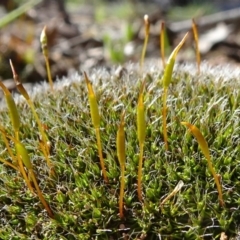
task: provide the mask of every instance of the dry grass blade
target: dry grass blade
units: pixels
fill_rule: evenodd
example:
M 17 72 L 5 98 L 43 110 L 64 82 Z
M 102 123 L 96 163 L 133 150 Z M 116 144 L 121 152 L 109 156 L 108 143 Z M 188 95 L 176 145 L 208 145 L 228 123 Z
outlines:
M 42 31 L 40 38 L 41 45 L 43 54 L 45 59 L 46 67 L 47 71 L 48 79 L 50 86 L 52 92 L 53 90 L 53 82 L 52 80 L 50 67 L 48 53 L 47 39 L 46 30 L 46 26 L 45 26 Z
M 179 192 L 184 185 L 183 181 L 181 180 L 180 180 L 172 192 L 165 198 L 161 201 L 160 206 L 161 207 L 164 203 L 165 205 L 166 200 L 167 201 L 172 197 L 178 193 L 176 192 Z
M 150 24 L 149 20 L 148 15 L 146 15 L 144 16 L 145 30 L 145 34 L 144 43 L 141 56 L 140 65 L 140 71 L 142 72 L 144 61 L 147 47 L 149 36 Z
M 198 36 L 198 32 L 196 23 L 194 19 L 192 19 L 192 27 L 195 44 L 196 52 L 196 57 L 198 72 L 199 75 L 200 73 L 200 68 L 201 58 L 199 49 L 198 38 L 199 40 Z
M 137 134 L 139 143 L 140 151 L 139 159 L 138 172 L 138 197 L 139 201 L 142 201 L 142 173 L 143 157 L 143 153 L 144 143 L 146 134 L 146 130 L 145 111 L 144 103 L 143 90 L 144 90 L 145 82 L 143 82 L 141 86 L 141 87 L 138 100 L 137 111 Z
M 120 218 L 123 218 L 124 216 L 123 209 L 123 205 L 125 182 L 125 166 L 126 162 L 125 137 L 125 132 L 124 127 L 125 123 L 124 122 L 125 112 L 123 112 L 121 116 L 121 121 L 118 128 L 117 135 L 117 154 L 120 166 L 121 172 L 120 190 L 119 201 L 119 210 Z
M 222 193 L 222 189 L 221 184 L 220 184 L 218 175 L 216 173 L 212 163 L 209 150 L 208 145 L 204 137 L 200 131 L 197 127 L 187 122 L 181 122 L 181 124 L 185 125 L 190 131 L 197 140 L 199 146 L 207 160 L 208 164 L 208 167 L 214 178 L 217 188 L 219 196 L 219 201 L 221 206 L 225 205 L 224 204 Z
M 0 19 L 0 29 L 7 25 L 11 22 L 15 20 L 20 16 L 25 13 L 36 5 L 42 1 L 40 0 L 33 0 L 31 1 L 27 1 L 16 9 L 11 11 L 7 14 L 3 14 L 5 15 Z M 7 2 L 1 1 L 2 4 L 6 3 L 10 6 L 13 2 Z
M 94 128 L 95 128 L 97 141 L 98 151 L 100 162 L 101 167 L 103 175 L 103 177 L 106 183 L 108 183 L 108 179 L 105 167 L 102 151 L 101 139 L 100 134 L 100 118 L 97 101 L 90 81 L 88 78 L 87 74 L 84 71 L 85 80 L 87 85 L 88 91 L 88 96 L 90 107 L 91 117 Z

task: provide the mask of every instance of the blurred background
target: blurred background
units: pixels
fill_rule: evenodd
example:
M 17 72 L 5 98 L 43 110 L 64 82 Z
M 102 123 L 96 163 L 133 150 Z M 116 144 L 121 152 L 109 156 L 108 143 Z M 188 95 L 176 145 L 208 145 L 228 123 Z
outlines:
M 0 0 L 0 80 L 4 81 L 9 89 L 15 89 L 9 64 L 9 59 L 11 59 L 22 81 L 29 84 L 46 79 L 45 62 L 41 51 L 40 36 L 43 27 L 47 25 L 49 56 L 53 79 L 61 78 L 75 72 L 103 66 L 109 68 L 114 65 L 125 64 L 129 62 L 139 62 L 144 39 L 144 26 L 143 15 L 148 14 L 151 25 L 146 57 L 148 59 L 155 59 L 160 63 L 160 51 L 159 36 L 161 28 L 161 22 L 165 20 L 166 32 L 166 42 L 165 51 L 168 55 L 187 31 L 191 31 L 192 19 L 193 17 L 198 25 L 199 35 L 199 44 L 202 60 L 207 60 L 211 65 L 224 64 L 232 64 L 238 67 L 240 62 L 240 0 L 191 0 L 84 0 L 34 0 L 30 1 L 22 0 Z M 195 45 L 191 33 L 178 58 L 178 62 L 195 62 Z

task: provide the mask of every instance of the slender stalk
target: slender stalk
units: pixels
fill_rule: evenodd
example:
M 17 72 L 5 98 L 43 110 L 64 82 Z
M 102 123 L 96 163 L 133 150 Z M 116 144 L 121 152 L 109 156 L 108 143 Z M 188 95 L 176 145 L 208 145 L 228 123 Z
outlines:
M 18 172 L 19 170 L 22 175 L 27 185 L 27 186 L 32 193 L 34 193 L 34 191 L 29 180 L 25 170 L 23 164 L 21 156 L 17 153 L 17 168 Z M 5 138 L 6 137 L 10 139 L 15 142 L 15 145 L 17 141 L 18 143 L 19 136 L 18 138 L 18 133 L 15 134 L 15 135 L 18 139 L 12 137 L 5 134 Z M 18 151 L 17 146 L 16 144 L 16 149 L 18 153 Z M 0 131 L 3 133 L 1 128 L 0 127 Z M 14 158 L 15 160 L 15 157 Z
M 149 36 L 150 25 L 148 15 L 146 15 L 144 16 L 145 30 L 145 34 L 144 43 L 141 56 L 140 65 L 140 70 L 142 73 L 144 61 L 147 47 Z
M 121 121 L 118 128 L 117 135 L 117 140 L 116 138 L 117 146 L 117 154 L 120 166 L 121 174 L 120 186 L 119 205 L 119 210 L 120 218 L 122 219 L 124 216 L 123 210 L 124 202 L 123 203 L 124 197 L 125 179 L 125 170 L 126 158 L 125 139 L 125 132 L 124 128 L 125 122 L 124 123 L 125 112 L 123 112 L 121 116 Z
M 165 55 L 165 23 L 163 20 L 161 23 L 160 39 L 160 53 L 162 61 L 163 68 L 164 67 L 166 66 Z
M 35 175 L 33 171 L 33 169 L 29 169 L 30 176 L 33 182 L 37 192 L 37 194 L 44 207 L 47 211 L 49 216 L 52 218 L 54 218 L 54 215 L 51 209 L 45 199 L 40 189 L 36 179 Z
M 23 160 L 19 154 L 17 154 L 18 163 L 20 170 L 20 171 L 22 174 L 24 178 L 27 185 L 31 192 L 35 192 L 34 191 L 27 175 L 23 165 Z M 17 132 L 19 131 L 15 132 L 15 140 L 18 141 L 19 141 L 19 132 Z M 15 142 L 16 148 L 17 150 L 17 146 Z
M 12 161 L 16 164 L 17 164 L 17 160 L 12 151 L 12 150 L 9 145 L 9 142 L 6 136 L 7 136 L 7 134 L 3 126 L 0 125 L 0 129 L 3 139 L 4 142 L 6 146 L 7 150 L 9 154 L 12 159 Z
M 19 169 L 21 173 L 22 174 L 25 181 L 27 185 L 27 186 L 32 193 L 34 193 L 34 192 L 33 188 L 31 184 L 24 168 L 22 160 L 20 156 L 18 155 L 17 154 L 18 159 L 18 163 Z
M 46 160 L 48 166 L 51 170 L 53 168 L 49 158 L 49 153 L 48 140 L 46 134 L 44 130 L 41 122 L 35 109 L 33 102 L 32 102 L 30 97 L 27 92 L 20 80 L 17 74 L 13 65 L 12 61 L 10 59 L 10 64 L 12 71 L 14 80 L 17 88 L 19 92 L 20 92 L 27 102 L 30 108 L 38 125 L 38 128 L 42 138 L 43 144 L 43 148 L 41 144 L 42 151 Z
M 0 80 L 0 86 L 2 89 L 4 93 L 5 99 L 7 103 L 10 117 L 14 131 L 15 133 L 19 131 L 20 125 L 20 117 L 14 100 L 10 92 L 2 82 Z
M 94 128 L 95 128 L 97 141 L 98 151 L 100 162 L 101 167 L 103 175 L 103 177 L 106 183 L 108 183 L 108 180 L 106 170 L 104 165 L 104 161 L 102 153 L 101 139 L 100 136 L 100 117 L 99 113 L 98 106 L 95 94 L 92 87 L 90 80 L 89 80 L 87 75 L 84 71 L 85 80 L 87 85 L 88 91 L 88 96 L 90 108 L 91 117 Z
M 219 202 L 221 206 L 224 206 L 224 202 L 223 198 L 222 189 L 219 179 L 219 177 L 216 173 L 215 169 L 214 169 L 210 155 L 208 144 L 199 129 L 195 126 L 187 122 L 181 122 L 181 124 L 186 126 L 197 140 L 199 146 L 207 160 L 208 166 L 208 167 L 214 178 L 215 183 L 217 187 L 219 198 Z
M 169 87 L 170 83 L 171 83 L 173 70 L 176 58 L 179 51 L 185 42 L 187 38 L 188 34 L 187 32 L 180 42 L 175 48 L 172 52 L 168 59 L 166 66 L 164 70 L 164 74 L 162 80 L 163 86 L 164 88 Z
M 49 56 L 48 52 L 47 39 L 46 30 L 46 26 L 45 26 L 42 31 L 40 38 L 41 46 L 42 46 L 42 50 L 45 60 L 47 72 L 48 79 L 50 86 L 52 92 L 53 90 L 53 83 L 51 73 L 49 61 Z
M 0 161 L 5 164 L 11 167 L 17 171 L 19 171 L 19 169 L 15 166 L 9 162 L 1 158 L 0 157 Z
M 106 183 L 108 183 L 108 179 L 105 167 L 104 162 L 102 151 L 102 148 L 100 134 L 100 130 L 99 128 L 95 128 L 97 141 L 98 151 L 100 162 L 101 167 L 103 175 L 103 177 Z
M 14 141 L 19 141 L 19 135 L 20 121 L 20 117 L 14 100 L 10 92 L 2 82 L 0 80 L 0 86 L 2 89 L 4 93 L 6 102 L 7 102 L 10 117 L 15 135 L 15 138 L 9 137 L 10 138 Z M 19 170 L 24 178 L 29 189 L 33 192 L 33 189 L 27 177 L 25 170 L 23 166 L 22 160 L 18 155 L 17 157 L 17 161 L 19 169 Z
M 199 40 L 198 36 L 198 32 L 196 23 L 194 19 L 192 19 L 192 27 L 195 44 L 196 50 L 196 57 L 198 72 L 199 75 L 200 73 L 200 68 L 201 58 L 199 49 L 198 38 Z
M 163 113 L 162 111 L 163 121 L 163 134 L 165 146 L 166 152 L 168 149 L 168 142 L 167 127 L 167 96 L 168 88 L 164 88 L 163 97 L 163 111 L 162 109 Z
M 163 97 L 163 108 L 162 112 L 163 116 L 163 131 L 165 146 L 166 150 L 168 150 L 167 128 L 166 118 L 167 112 L 167 107 L 166 103 L 167 95 L 167 90 L 170 84 L 172 79 L 172 75 L 175 62 L 175 60 L 179 51 L 185 42 L 188 35 L 188 33 L 186 33 L 182 40 L 180 42 L 175 48 L 171 54 L 165 67 L 164 72 L 162 79 L 163 86 L 164 90 Z
M 52 79 L 50 67 L 49 60 L 48 56 L 45 56 L 46 67 L 47 71 L 48 78 L 51 90 L 53 91 L 54 90 L 53 87 L 53 80 Z
M 48 145 L 44 145 L 46 144 L 40 140 L 39 145 L 41 149 L 46 161 L 49 168 L 49 174 L 50 176 L 54 176 L 55 174 L 54 168 L 53 165 L 50 160 L 49 155 L 49 149 Z
M 31 192 L 35 192 L 34 191 L 27 175 L 23 165 L 23 161 L 22 157 L 18 154 L 17 153 L 18 164 L 20 171 L 22 174 L 27 185 Z M 16 131 L 15 134 L 15 144 L 17 152 L 18 152 L 16 141 L 19 142 L 19 131 Z
M 123 210 L 124 204 L 124 197 L 125 181 L 125 166 L 122 165 L 120 168 L 121 169 L 121 173 L 120 188 L 119 203 L 119 213 L 121 220 L 124 216 Z
M 33 167 L 28 153 L 26 148 L 25 147 L 20 141 L 16 140 L 15 141 L 15 142 L 18 158 L 21 158 L 23 163 L 24 163 L 25 167 L 28 169 L 30 178 L 33 182 L 37 192 L 37 194 L 40 200 L 44 206 L 48 213 L 51 218 L 54 218 L 54 216 L 49 206 L 46 202 L 40 189 L 37 182 L 35 175 L 33 171 Z
M 142 142 L 140 145 L 139 163 L 138 170 L 138 182 L 137 187 L 138 197 L 139 201 L 142 201 L 142 173 L 143 157 L 143 153 L 144 145 Z
M 145 138 L 146 134 L 146 130 L 145 111 L 144 101 L 143 92 L 145 84 L 145 81 L 144 81 L 141 86 L 141 87 L 138 100 L 137 111 L 137 134 L 139 143 L 140 153 L 139 157 L 138 174 L 138 185 L 137 189 L 138 193 L 138 197 L 139 201 L 142 201 L 142 175 L 143 157 L 143 153 Z
M 38 125 L 38 128 L 42 138 L 41 140 L 42 140 L 44 146 L 44 150 L 43 153 L 47 163 L 48 167 L 51 169 L 53 168 L 52 164 L 49 158 L 50 153 L 48 143 L 48 139 L 45 132 L 44 131 L 43 126 L 35 110 L 33 102 L 32 102 L 29 97 L 29 101 L 28 99 L 27 101 L 31 109 L 35 119 Z

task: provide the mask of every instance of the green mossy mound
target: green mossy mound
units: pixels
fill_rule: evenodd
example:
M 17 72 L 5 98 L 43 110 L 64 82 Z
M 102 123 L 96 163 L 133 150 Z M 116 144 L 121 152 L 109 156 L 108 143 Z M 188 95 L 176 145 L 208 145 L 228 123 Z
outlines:
M 49 170 L 39 147 L 39 135 L 36 123 L 30 110 L 24 100 L 20 100 L 18 105 L 22 123 L 21 127 L 20 138 L 29 151 L 40 186 L 55 215 L 55 220 L 49 218 L 38 198 L 30 193 L 19 173 L 4 164 L 0 165 L 0 239 L 44 239 L 49 240 L 70 239 L 149 239 L 219 239 L 221 232 L 225 232 L 229 239 L 237 239 L 240 235 L 240 123 L 240 83 L 238 73 L 233 73 L 227 68 L 209 69 L 204 65 L 202 74 L 197 75 L 194 66 L 179 66 L 175 69 L 167 100 L 168 110 L 168 124 L 169 152 L 165 151 L 162 132 L 162 87 L 161 80 L 162 72 L 153 67 L 145 74 L 146 78 L 145 100 L 147 125 L 146 140 L 144 148 L 143 185 L 144 203 L 138 201 L 136 188 L 139 151 L 136 124 L 136 108 L 140 84 L 142 79 L 134 68 L 129 67 L 120 78 L 104 70 L 93 71 L 89 76 L 98 99 L 101 116 L 101 137 L 105 162 L 109 180 L 109 184 L 104 183 L 101 173 L 94 129 L 92 125 L 88 101 L 87 88 L 82 76 L 74 77 L 71 83 L 66 80 L 58 82 L 54 93 L 50 93 L 40 86 L 33 97 L 36 108 L 51 143 L 51 159 L 56 173 L 56 177 L 49 177 Z M 124 220 L 119 219 L 118 203 L 120 170 L 116 150 L 116 134 L 122 109 L 126 110 L 125 124 L 127 153 Z M 194 139 L 179 122 L 189 121 L 199 128 L 208 142 L 216 172 L 221 175 L 225 207 L 219 207 L 217 190 L 212 176 L 207 167 L 207 162 Z M 160 201 L 172 191 L 181 179 L 184 183 L 183 189 L 160 208 Z M 6 128 L 9 135 L 13 135 L 8 111 L 3 109 L 0 116 L 1 124 Z M 1 139 L 1 158 L 11 161 Z

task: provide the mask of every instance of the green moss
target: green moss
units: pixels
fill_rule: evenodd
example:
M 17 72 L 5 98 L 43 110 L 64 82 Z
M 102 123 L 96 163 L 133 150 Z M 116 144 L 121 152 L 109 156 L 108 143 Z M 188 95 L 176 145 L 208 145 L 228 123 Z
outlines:
M 141 238 L 152 239 L 219 239 L 222 231 L 233 239 L 237 236 L 240 223 L 239 197 L 240 187 L 240 142 L 239 131 L 240 105 L 239 80 L 234 73 L 228 74 L 228 70 L 209 70 L 204 65 L 202 74 L 196 76 L 194 66 L 178 66 L 174 74 L 172 83 L 169 88 L 168 105 L 168 123 L 169 151 L 165 153 L 162 130 L 162 90 L 160 80 L 163 72 L 149 68 L 146 86 L 146 96 L 145 100 L 147 119 L 146 139 L 144 152 L 143 181 L 143 203 L 138 202 L 136 189 L 138 158 L 139 153 L 136 129 L 136 108 L 141 78 L 136 69 L 129 66 L 128 73 L 119 79 L 104 70 L 98 70 L 89 75 L 98 99 L 101 116 L 101 137 L 105 162 L 110 184 L 105 184 L 101 175 L 94 130 L 92 125 L 87 96 L 87 89 L 82 77 L 77 77 L 70 83 L 62 81 L 56 84 L 56 91 L 52 94 L 47 92 L 40 86 L 33 98 L 36 108 L 41 120 L 47 127 L 47 134 L 51 143 L 51 159 L 56 173 L 56 177 L 49 177 L 49 170 L 38 146 L 38 131 L 32 113 L 22 99 L 18 104 L 22 124 L 20 137 L 29 151 L 35 172 L 44 195 L 55 214 L 55 219 L 50 219 L 37 197 L 30 193 L 20 175 L 5 165 L 0 165 L 0 220 L 0 239 L 122 239 L 125 233 L 131 239 Z M 118 207 L 120 167 L 117 160 L 116 147 L 116 134 L 122 109 L 126 109 L 125 121 L 127 157 L 124 219 L 120 221 Z M 226 205 L 223 209 L 219 206 L 217 190 L 212 177 L 207 168 L 207 162 L 199 149 L 197 143 L 179 122 L 188 121 L 199 127 L 209 144 L 213 161 L 217 172 L 222 178 L 224 200 Z M 172 191 L 181 179 L 185 186 L 160 209 L 160 201 Z M 1 123 L 7 128 L 7 132 L 12 136 L 12 130 L 7 110 L 3 108 L 0 117 Z M 10 160 L 1 141 L 2 158 Z

